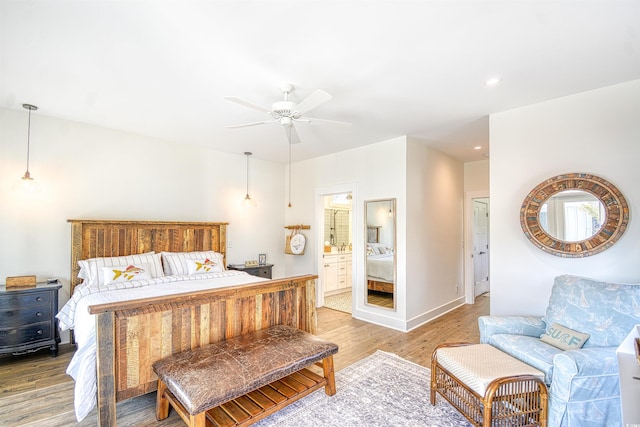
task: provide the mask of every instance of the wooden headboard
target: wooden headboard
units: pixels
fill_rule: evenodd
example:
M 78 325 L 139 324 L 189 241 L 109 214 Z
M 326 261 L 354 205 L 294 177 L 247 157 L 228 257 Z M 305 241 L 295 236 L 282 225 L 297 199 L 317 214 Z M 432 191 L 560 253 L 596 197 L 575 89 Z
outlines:
M 152 251 L 183 252 L 212 250 L 222 254 L 226 261 L 226 227 L 229 223 L 217 222 L 181 222 L 159 221 L 105 220 L 90 220 L 68 219 L 72 226 L 70 296 L 81 281 L 77 276 L 79 271 L 78 261 L 89 258 L 133 255 Z
M 381 226 L 377 226 L 367 225 L 367 243 L 379 243 Z

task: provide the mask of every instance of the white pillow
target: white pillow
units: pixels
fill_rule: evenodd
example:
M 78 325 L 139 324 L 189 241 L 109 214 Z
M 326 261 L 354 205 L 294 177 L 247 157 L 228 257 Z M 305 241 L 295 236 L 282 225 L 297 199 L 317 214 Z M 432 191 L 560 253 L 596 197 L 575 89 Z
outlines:
M 189 270 L 186 260 L 194 260 L 203 261 L 208 259 L 217 263 L 223 272 L 225 269 L 223 259 L 223 255 L 214 251 L 201 251 L 197 252 L 162 252 L 162 261 L 165 275 L 185 275 L 189 274 Z
M 164 274 L 162 268 L 162 263 L 160 254 L 150 253 L 139 254 L 117 257 L 108 257 L 94 258 L 78 261 L 80 272 L 78 277 L 83 279 L 83 283 L 85 283 L 89 286 L 100 286 L 104 285 L 104 278 L 100 271 L 100 267 L 108 267 L 121 266 L 138 265 L 144 262 L 150 266 L 148 268 L 151 278 L 162 277 Z
M 369 243 L 369 244 L 373 249 L 375 254 L 385 254 L 386 252 L 386 248 L 384 244 L 382 243 Z
M 187 272 L 189 275 L 209 273 L 215 273 L 223 271 L 222 267 L 217 261 L 207 258 L 205 259 L 188 259 L 184 261 L 187 268 Z
M 150 268 L 148 263 L 142 263 L 138 264 L 106 267 L 100 267 L 103 283 L 104 285 L 108 285 L 112 283 L 116 283 L 127 282 L 133 280 L 151 279 Z

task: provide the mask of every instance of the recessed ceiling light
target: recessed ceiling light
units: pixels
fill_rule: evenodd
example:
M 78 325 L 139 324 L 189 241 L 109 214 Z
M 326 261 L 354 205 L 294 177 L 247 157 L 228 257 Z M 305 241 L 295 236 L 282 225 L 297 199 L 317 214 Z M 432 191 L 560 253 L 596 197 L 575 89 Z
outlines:
M 501 78 L 499 77 L 494 77 L 487 80 L 486 79 L 485 85 L 490 86 L 494 86 L 501 82 Z
M 478 150 L 482 149 L 482 146 L 474 146 L 474 150 Z

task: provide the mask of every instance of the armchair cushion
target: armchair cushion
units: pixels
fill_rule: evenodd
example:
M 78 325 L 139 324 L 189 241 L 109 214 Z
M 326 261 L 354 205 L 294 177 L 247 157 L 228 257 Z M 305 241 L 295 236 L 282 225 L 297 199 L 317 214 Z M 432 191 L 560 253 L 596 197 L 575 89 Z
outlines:
M 496 334 L 492 335 L 488 343 L 497 348 L 523 362 L 541 371 L 545 374 L 544 380 L 547 385 L 551 384 L 554 368 L 554 357 L 558 354 L 564 352 L 558 348 L 543 342 L 537 337 L 512 334 Z

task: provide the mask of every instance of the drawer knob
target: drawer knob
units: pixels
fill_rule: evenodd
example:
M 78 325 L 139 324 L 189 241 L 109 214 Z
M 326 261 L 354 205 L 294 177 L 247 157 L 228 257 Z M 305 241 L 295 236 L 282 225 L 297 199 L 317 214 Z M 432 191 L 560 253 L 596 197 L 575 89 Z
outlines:
M 36 301 L 42 301 L 42 297 L 38 296 L 37 298 L 36 296 Z
M 36 315 L 37 317 L 41 317 L 42 315 L 42 313 L 41 312 L 37 312 Z
M 41 329 L 37 330 L 37 334 L 40 335 L 44 334 L 43 333 L 43 331 L 44 330 Z

